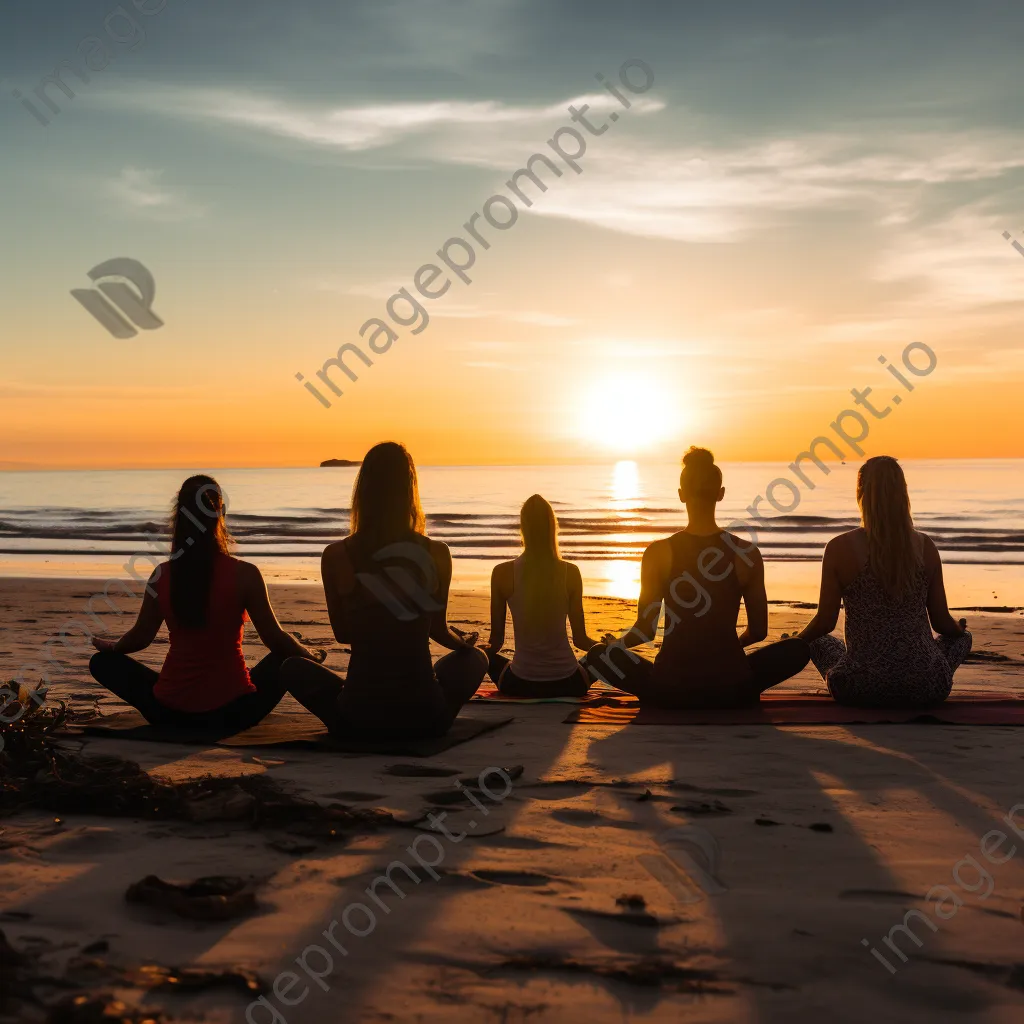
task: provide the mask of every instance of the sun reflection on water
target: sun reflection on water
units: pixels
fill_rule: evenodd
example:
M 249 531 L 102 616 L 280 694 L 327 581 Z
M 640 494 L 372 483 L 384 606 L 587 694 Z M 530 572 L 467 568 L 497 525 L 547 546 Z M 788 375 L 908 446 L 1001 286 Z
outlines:
M 618 461 L 614 466 L 611 485 L 611 499 L 612 507 L 618 510 L 625 510 L 635 507 L 642 495 L 641 493 L 638 464 L 634 461 Z
M 635 600 L 639 597 L 640 587 L 640 562 L 633 560 L 613 560 L 606 563 L 607 589 L 607 596 Z

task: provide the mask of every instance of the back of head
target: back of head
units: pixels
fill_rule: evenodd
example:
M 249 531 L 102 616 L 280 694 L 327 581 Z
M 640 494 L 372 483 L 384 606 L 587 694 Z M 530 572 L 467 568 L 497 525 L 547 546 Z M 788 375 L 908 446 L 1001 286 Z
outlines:
M 172 513 L 172 560 L 170 564 L 169 596 L 172 611 L 179 625 L 200 629 L 206 622 L 216 555 L 227 553 L 230 541 L 224 517 L 225 505 L 221 488 L 213 478 L 205 475 L 197 475 L 186 479 L 179 489 Z
M 423 533 L 425 522 L 419 496 L 417 474 L 412 457 L 404 446 L 395 442 L 383 442 L 370 449 L 361 464 L 353 489 L 351 518 L 351 534 L 359 536 L 366 544 L 369 551 L 373 552 L 386 545 L 407 539 L 411 533 Z
M 525 501 L 521 509 L 520 521 L 526 561 L 557 561 L 559 557 L 557 533 L 557 521 L 552 507 L 540 494 L 534 494 Z
M 702 501 L 712 503 L 717 502 L 723 479 L 721 470 L 715 462 L 712 452 L 705 448 L 691 446 L 683 457 L 683 468 L 680 475 L 680 491 L 684 494 L 687 501 Z
M 921 555 L 916 541 L 907 486 L 903 471 L 896 459 L 888 456 L 877 456 L 867 460 L 860 468 L 857 481 L 857 499 L 868 544 L 868 563 L 870 570 L 890 595 L 897 598 L 905 596 L 911 591 L 921 564 Z
M 555 587 L 562 581 L 557 571 L 560 558 L 557 521 L 552 506 L 540 494 L 534 494 L 525 501 L 521 509 L 520 522 L 524 548 L 523 565 L 524 606 L 527 617 L 534 621 L 544 621 L 552 606 L 562 607 L 564 603 L 562 592 Z

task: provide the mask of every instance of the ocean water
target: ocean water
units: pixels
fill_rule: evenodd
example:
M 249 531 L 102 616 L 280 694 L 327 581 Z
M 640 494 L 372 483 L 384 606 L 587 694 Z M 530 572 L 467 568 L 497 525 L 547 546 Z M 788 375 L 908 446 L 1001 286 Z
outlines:
M 493 563 L 518 552 L 518 511 L 523 499 L 538 491 L 552 503 L 559 517 L 563 554 L 579 562 L 589 593 L 635 599 L 639 584 L 639 559 L 646 544 L 685 525 L 685 512 L 677 498 L 678 466 L 620 462 L 604 466 L 420 467 L 420 487 L 430 534 L 449 543 L 456 561 L 453 590 L 486 588 Z M 138 574 L 148 574 L 151 559 L 165 554 L 169 509 L 178 484 L 194 470 L 0 472 L 0 573 L 5 575 L 121 577 L 133 553 Z M 905 461 L 917 526 L 935 538 L 946 565 L 947 589 L 953 606 L 1024 606 L 1024 460 L 937 461 Z M 240 556 L 258 562 L 269 579 L 319 582 L 319 554 L 326 544 L 346 534 L 354 468 L 207 470 L 221 482 L 229 502 L 229 524 Z M 816 601 L 820 555 L 827 540 L 859 523 L 854 493 L 856 464 L 833 465 L 828 477 L 809 467 L 814 489 L 800 488 L 798 506 L 784 516 L 762 501 L 760 510 L 768 520 L 756 527 L 764 557 L 771 600 Z M 775 479 L 789 473 L 781 463 L 724 464 L 726 495 L 718 521 L 751 520 L 745 509 Z M 793 496 L 781 487 L 775 497 L 789 503 Z

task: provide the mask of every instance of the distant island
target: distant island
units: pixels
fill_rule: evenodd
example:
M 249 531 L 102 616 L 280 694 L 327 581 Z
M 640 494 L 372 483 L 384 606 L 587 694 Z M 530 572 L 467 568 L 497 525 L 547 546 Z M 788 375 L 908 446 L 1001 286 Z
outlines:
M 329 459 L 320 463 L 320 468 L 329 467 L 355 467 L 361 465 L 361 461 L 356 461 L 341 459 Z

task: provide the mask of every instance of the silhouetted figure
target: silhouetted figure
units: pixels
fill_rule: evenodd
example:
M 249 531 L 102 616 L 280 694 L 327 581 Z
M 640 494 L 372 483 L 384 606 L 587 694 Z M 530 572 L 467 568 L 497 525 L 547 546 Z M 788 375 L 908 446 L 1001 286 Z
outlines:
M 905 477 L 897 460 L 886 455 L 867 459 L 858 472 L 857 497 L 864 526 L 834 538 L 825 548 L 817 614 L 799 635 L 809 642 L 812 658 L 837 703 L 869 707 L 922 707 L 943 702 L 951 692 L 953 674 L 971 650 L 972 638 L 963 619 L 955 622 L 949 611 L 944 588 L 940 555 L 931 539 L 914 529 Z M 837 623 L 841 603 L 845 608 L 845 643 L 830 634 Z
M 589 670 L 608 682 L 640 697 L 641 704 L 666 708 L 738 707 L 757 702 L 761 692 L 798 673 L 809 661 L 808 646 L 802 639 L 786 639 L 746 655 L 744 648 L 765 639 L 769 625 L 762 556 L 755 545 L 745 544 L 716 525 L 715 506 L 725 496 L 721 472 L 709 450 L 692 447 L 684 457 L 678 494 L 687 509 L 688 525 L 683 531 L 651 544 L 644 552 L 641 569 L 641 588 L 636 623 L 618 640 L 610 634 L 583 659 Z M 666 619 L 662 646 L 652 664 L 628 649 L 654 639 L 664 602 Z M 745 605 L 748 625 L 741 635 L 736 632 L 740 601 Z
M 557 521 L 550 503 L 536 493 L 523 504 L 520 517 L 524 551 L 518 558 L 495 565 L 491 580 L 491 631 L 488 646 L 489 674 L 503 694 L 516 697 L 586 696 L 591 680 L 586 670 L 578 661 L 566 633 L 567 617 L 572 630 L 572 644 L 586 652 L 598 643 L 587 635 L 583 602 L 583 582 L 578 566 L 561 558 L 558 545 Z M 515 636 L 515 652 L 511 662 L 499 653 L 505 639 L 506 609 L 511 612 Z
M 485 653 L 476 647 L 477 633 L 461 634 L 450 629 L 446 616 L 452 564 L 448 546 L 425 536 L 415 466 L 409 453 L 401 444 L 387 442 L 373 446 L 362 462 L 353 490 L 350 536 L 325 548 L 322 558 L 322 577 L 331 625 L 337 642 L 352 646 L 347 677 L 301 659 L 288 659 L 282 670 L 290 692 L 334 733 L 388 736 L 429 736 L 446 734 L 460 709 L 478 689 L 488 666 Z M 432 665 L 429 643 L 431 639 L 452 652 Z
M 151 724 L 206 729 L 226 735 L 254 726 L 276 706 L 286 690 L 278 672 L 285 658 L 310 659 L 316 657 L 282 629 L 272 608 L 263 578 L 258 567 L 230 556 L 223 495 L 217 482 L 206 475 L 188 477 L 178 492 L 173 519 L 172 557 L 156 567 L 150 578 L 135 625 L 116 642 L 94 637 L 93 643 L 99 652 L 90 660 L 90 671 L 99 683 L 138 709 Z M 170 647 L 160 673 L 126 656 L 150 646 L 164 620 L 168 623 Z M 242 653 L 243 622 L 247 614 L 270 653 L 249 672 Z

